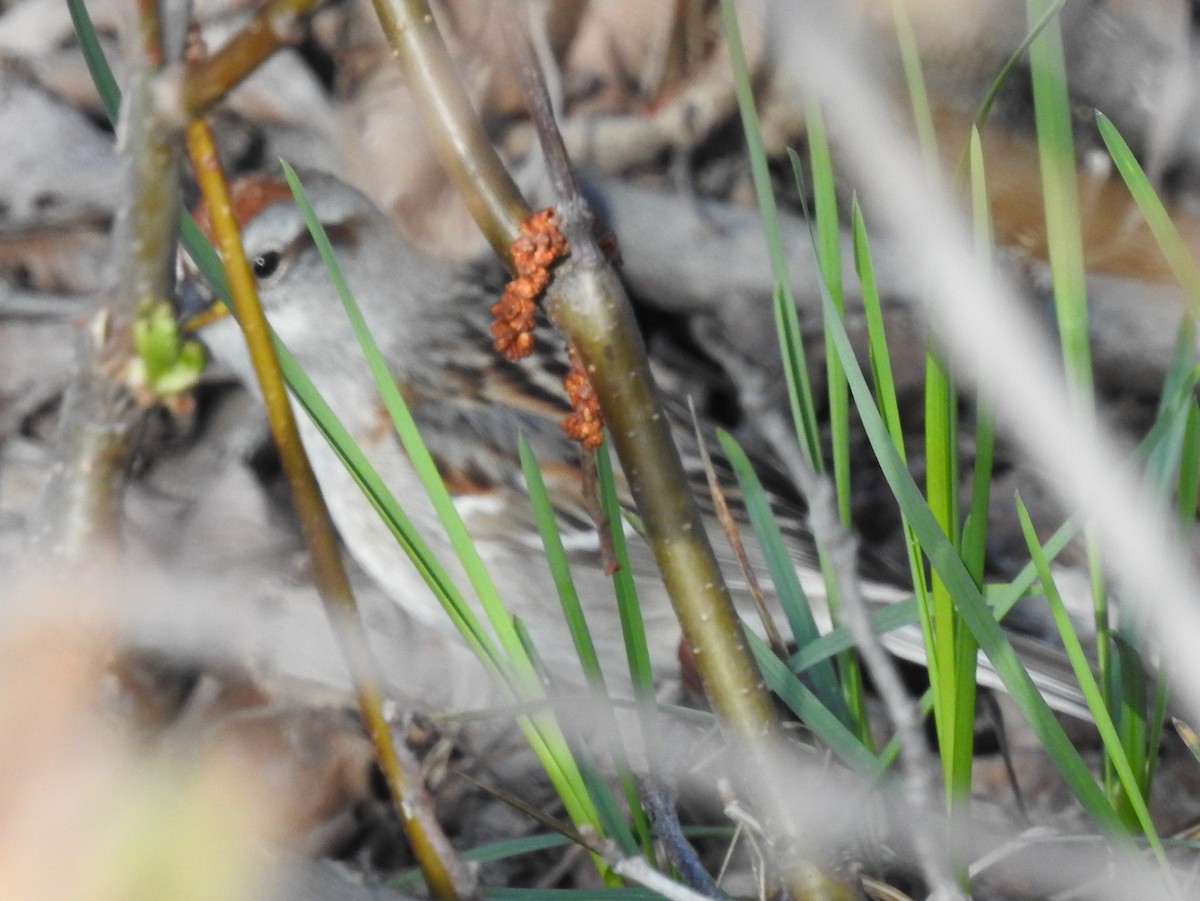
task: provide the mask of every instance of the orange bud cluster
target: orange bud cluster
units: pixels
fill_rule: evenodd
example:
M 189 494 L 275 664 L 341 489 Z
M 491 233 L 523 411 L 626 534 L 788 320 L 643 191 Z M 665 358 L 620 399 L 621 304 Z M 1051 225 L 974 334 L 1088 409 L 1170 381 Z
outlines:
M 586 450 L 595 450 L 602 442 L 603 421 L 598 399 L 573 344 L 568 346 L 569 371 L 564 379 L 564 385 L 573 411 L 562 419 L 561 428 L 568 437 L 578 442 Z
M 517 275 L 508 282 L 501 297 L 491 308 L 493 317 L 492 331 L 495 350 L 512 362 L 525 357 L 533 351 L 534 343 L 532 334 L 536 301 L 550 281 L 550 267 L 569 252 L 569 247 L 559 228 L 557 215 L 552 207 L 533 213 L 521 226 L 521 235 L 512 243 L 511 251 Z

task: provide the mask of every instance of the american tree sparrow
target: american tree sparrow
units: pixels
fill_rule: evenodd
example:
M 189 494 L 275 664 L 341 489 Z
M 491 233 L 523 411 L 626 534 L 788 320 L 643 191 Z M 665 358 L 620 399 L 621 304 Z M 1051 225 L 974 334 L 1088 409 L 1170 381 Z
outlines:
M 309 174 L 304 180 L 316 213 L 329 234 L 348 284 L 387 359 L 458 507 L 512 614 L 522 617 L 552 673 L 578 682 L 579 667 L 542 552 L 516 453 L 518 430 L 528 438 L 548 483 L 593 636 L 607 673 L 615 677 L 624 667 L 624 647 L 609 576 L 604 571 L 596 531 L 582 495 L 579 448 L 562 433 L 559 422 L 568 409 L 561 382 L 568 367 L 559 343 L 548 327 L 538 330 L 534 355 L 513 363 L 493 351 L 489 310 L 495 298 L 479 285 L 478 274 L 447 265 L 409 246 L 367 198 L 330 175 Z M 300 214 L 286 190 L 276 185 L 243 210 L 243 240 L 269 321 L 362 448 L 444 564 L 457 574 L 455 559 L 434 512 L 394 432 L 327 273 Z M 453 631 L 451 622 L 382 521 L 307 416 L 298 411 L 301 434 L 336 525 L 354 557 L 412 617 L 440 630 Z M 648 549 L 637 538 L 629 542 L 653 666 L 660 675 L 677 669 L 678 627 Z M 829 625 L 822 582 L 798 497 L 775 499 L 801 581 L 822 627 Z M 252 388 L 257 385 L 237 322 L 225 315 L 201 330 L 211 352 Z M 1056 676 L 1061 667 L 1032 665 L 1030 669 L 1052 705 L 1072 714 L 1085 711 L 1074 687 Z M 744 617 L 753 625 L 755 616 L 724 536 L 712 517 L 711 536 Z M 676 437 L 703 506 L 709 497 L 687 414 L 677 417 Z M 886 633 L 884 643 L 901 658 L 924 661 L 920 630 L 912 626 Z M 867 602 L 877 605 L 903 599 L 908 593 L 883 582 L 864 583 Z M 981 683 L 999 684 L 987 665 L 981 668 Z M 747 527 L 744 537 L 752 554 L 757 550 Z

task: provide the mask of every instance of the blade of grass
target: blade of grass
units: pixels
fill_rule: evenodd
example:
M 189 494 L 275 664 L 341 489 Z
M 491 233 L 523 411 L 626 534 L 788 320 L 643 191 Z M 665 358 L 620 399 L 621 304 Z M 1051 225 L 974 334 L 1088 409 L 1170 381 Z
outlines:
M 807 137 L 809 150 L 813 192 L 813 219 L 815 223 L 817 259 L 819 270 L 835 306 L 844 317 L 845 302 L 842 282 L 841 239 L 833 167 L 822 115 L 818 106 L 811 102 L 806 104 Z M 843 525 L 850 525 L 850 503 L 849 396 L 847 385 L 836 354 L 827 345 L 826 358 L 833 468 L 839 511 Z M 789 158 L 794 171 L 799 167 L 799 158 L 789 147 Z
M 1092 371 L 1089 339 L 1082 229 L 1079 216 L 1080 206 L 1070 103 L 1062 44 L 1061 24 L 1052 16 L 1029 46 L 1029 51 L 1049 257 L 1053 278 L 1053 289 L 1062 350 L 1073 389 L 1090 403 L 1092 394 Z M 1041 24 L 1051 6 L 1047 0 L 1027 0 L 1027 10 L 1031 28 Z
M 1200 436 L 1198 432 L 1197 407 L 1194 391 L 1200 369 L 1195 362 L 1195 324 L 1191 316 L 1185 316 L 1181 323 L 1171 364 L 1164 385 L 1155 428 L 1152 432 L 1158 440 L 1145 453 L 1147 479 L 1165 503 L 1174 503 L 1183 529 L 1188 531 L 1194 526 L 1200 485 Z M 1167 701 L 1167 680 L 1160 671 L 1154 690 L 1154 702 L 1149 715 L 1140 772 L 1142 792 L 1150 792 L 1163 732 Z
M 852 205 L 851 227 L 855 254 L 855 266 L 860 282 L 865 318 L 867 323 L 869 360 L 877 400 L 884 420 L 898 452 L 903 459 L 907 459 L 891 360 L 881 302 L 864 218 L 861 207 L 856 198 Z
M 931 173 L 937 172 L 938 152 L 935 127 L 916 40 L 906 8 L 900 0 L 892 0 L 893 23 L 897 38 L 919 146 Z
M 1054 17 L 1031 44 L 1029 53 L 1049 263 L 1051 268 L 1057 327 L 1070 389 L 1081 404 L 1092 405 L 1094 395 L 1085 276 L 1084 248 L 1071 111 L 1060 21 Z M 1097 653 L 1105 695 L 1112 711 L 1120 698 L 1136 690 L 1132 683 L 1118 684 L 1119 674 L 1130 680 L 1136 668 L 1131 661 L 1120 661 L 1122 643 L 1114 639 L 1099 546 L 1089 538 L 1086 547 L 1093 600 Z M 1048 0 L 1026 0 L 1027 17 L 1031 25 L 1041 20 L 1049 6 Z M 1110 793 L 1121 790 L 1112 766 L 1106 759 L 1103 781 Z
M 1198 502 L 1200 498 L 1200 407 L 1193 397 L 1188 404 L 1187 423 L 1180 463 L 1177 496 L 1178 509 L 1181 527 L 1189 530 L 1195 522 Z
M 975 698 L 974 684 L 975 648 L 960 624 L 953 595 L 937 571 L 931 574 L 929 618 L 932 626 L 931 677 L 938 685 L 935 695 L 935 719 L 946 782 L 947 802 L 954 807 L 969 797 Z M 957 444 L 958 440 L 957 395 L 953 381 L 936 352 L 931 350 L 926 354 L 925 419 L 926 496 L 939 526 L 953 547 L 959 545 L 958 478 Z
M 538 697 L 541 693 L 534 670 L 519 637 L 440 476 L 431 456 L 420 437 L 407 406 L 346 285 L 328 239 L 294 170 L 284 162 L 284 173 L 346 310 L 381 394 L 411 461 L 431 499 L 477 593 L 508 660 L 519 697 Z M 601 828 L 599 816 L 563 737 L 553 719 L 543 714 L 526 719 L 524 730 L 574 822 Z
M 566 622 L 576 649 L 587 684 L 595 691 L 607 696 L 607 689 L 598 656 L 570 570 L 568 559 L 555 518 L 554 510 L 536 459 L 523 432 L 518 439 L 519 456 L 531 504 L 547 560 L 560 600 Z
M 990 412 L 978 394 L 975 400 L 975 452 L 970 505 L 960 538 L 960 554 L 972 578 L 977 585 L 983 586 L 995 441 L 995 431 Z M 982 150 L 978 129 L 973 127 L 970 144 L 970 179 L 975 236 L 981 265 L 991 268 L 992 228 Z M 969 677 L 973 679 L 977 665 L 974 659 L 968 662 L 960 658 L 958 669 L 960 680 Z M 977 646 L 973 638 L 963 634 L 959 654 L 976 656 Z M 970 697 L 974 706 L 974 691 Z M 964 790 L 971 790 L 968 783 Z
M 803 341 L 791 340 L 801 333 L 778 222 L 778 216 L 749 73 L 733 0 L 720 0 L 721 17 L 733 72 L 735 92 L 742 123 L 756 196 L 763 220 L 774 285 L 777 332 L 785 365 L 790 403 L 801 446 L 812 465 L 820 472 L 824 469 L 812 392 Z
M 601 507 L 608 524 L 613 555 L 618 567 L 612 577 L 628 664 L 644 740 L 647 744 L 650 767 L 655 767 L 659 758 L 657 743 L 660 732 L 657 722 L 657 709 L 654 703 L 654 680 L 643 620 L 625 539 L 621 509 L 606 441 L 594 452 Z M 649 840 L 650 826 L 631 776 L 624 786 L 626 797 L 647 854 L 652 855 L 652 845 Z
M 774 584 L 777 597 L 787 618 L 797 645 L 802 651 L 821 636 L 781 530 L 771 509 L 764 490 L 745 452 L 727 431 L 718 430 L 718 440 L 742 492 L 746 511 L 758 540 Z M 825 706 L 836 714 L 848 728 L 855 722 L 847 705 L 838 676 L 831 664 L 827 662 L 811 669 L 808 674 L 815 692 Z
M 630 677 L 633 684 L 635 699 L 652 708 L 654 697 L 654 681 L 644 626 L 626 544 L 620 503 L 617 497 L 616 485 L 606 443 L 596 450 L 596 463 L 601 505 L 609 525 L 613 551 L 618 567 L 613 576 L 622 631 L 625 642 Z
M 517 688 L 522 692 L 538 693 L 536 676 L 523 649 L 504 604 L 437 469 L 436 463 L 421 439 L 410 411 L 346 284 L 325 233 L 294 170 L 285 161 L 283 170 L 337 291 L 345 306 L 385 405 L 395 424 L 403 446 L 424 486 L 471 584 L 519 682 Z
M 1015 68 L 1027 51 L 1030 45 L 1060 12 L 1066 0 L 1055 0 L 1046 9 L 1042 16 L 1027 33 L 1022 41 L 1009 56 L 991 83 L 976 112 L 973 122 L 974 131 L 982 130 L 1001 90 Z M 956 171 L 960 177 L 969 164 L 970 142 L 964 146 Z
M 612 792 L 595 764 L 595 756 L 587 745 L 576 736 L 577 763 L 583 782 L 596 808 L 605 833 L 613 838 L 625 854 L 637 854 L 638 845 L 620 811 Z M 537 673 L 545 679 L 550 679 L 550 674 L 539 654 L 534 641 L 522 618 L 513 616 L 513 626 Z M 613 755 L 616 770 L 624 785 L 632 792 L 634 785 L 622 751 L 616 751 Z M 610 713 L 611 727 L 606 734 L 616 741 L 620 741 L 615 718 L 611 716 L 611 707 L 607 707 L 607 697 L 594 696 L 592 700 Z M 650 836 L 646 830 L 644 847 L 649 847 Z M 636 790 L 631 795 L 633 805 L 637 803 Z
M 776 657 L 769 647 L 750 630 L 745 630 L 748 644 L 761 671 L 766 685 L 836 756 L 853 769 L 864 774 L 874 774 L 880 770 L 879 758 L 806 686 Z
M 844 316 L 844 296 L 842 282 L 841 239 L 833 167 L 820 108 L 814 101 L 806 104 L 807 133 L 814 195 L 815 248 L 822 279 L 840 315 Z M 826 337 L 826 361 L 829 405 L 830 439 L 838 512 L 842 525 L 849 528 L 851 521 L 850 408 L 848 387 L 837 356 Z M 846 652 L 838 660 L 842 691 L 853 722 L 864 742 L 870 735 L 861 673 L 856 655 Z M 817 547 L 831 620 L 836 623 L 841 601 L 837 589 L 838 582 L 822 548 Z M 789 149 L 789 157 L 794 171 L 798 170 L 799 162 L 794 151 Z M 789 344 L 803 341 L 798 332 L 789 338 Z
M 1200 316 L 1200 268 L 1135 156 L 1114 125 L 1103 113 L 1097 112 L 1097 126 L 1113 161 L 1136 203 L 1178 282 L 1185 292 L 1193 316 Z
M 928 627 L 925 632 L 935 699 L 934 711 L 945 781 L 947 804 L 954 808 L 969 800 L 974 731 L 976 646 L 968 630 L 962 626 L 949 590 L 936 572 L 932 572 L 928 595 L 921 595 L 928 607 Z M 937 346 L 936 336 L 932 336 L 926 354 L 925 414 L 925 452 L 926 494 L 930 508 L 954 547 L 960 547 L 959 484 L 959 434 L 957 388 Z M 894 24 L 919 143 L 927 169 L 935 179 L 939 174 L 936 135 L 920 57 L 906 10 L 898 0 L 892 2 Z
M 614 767 L 631 812 L 638 839 L 636 844 L 622 818 L 613 819 L 609 811 L 614 807 L 611 795 L 603 781 L 596 783 L 589 771 L 584 769 L 585 780 L 600 812 L 605 818 L 606 830 L 615 837 L 625 853 L 634 854 L 638 843 L 644 850 L 651 847 L 649 823 L 641 806 L 615 717 L 609 704 L 607 689 L 594 644 L 570 571 L 567 555 L 555 519 L 553 507 L 535 457 L 526 437 L 523 433 L 519 438 L 519 454 L 530 500 L 567 623 L 588 684 L 595 695 L 603 716 L 609 721 L 606 728 L 614 751 Z
M 789 670 L 797 674 L 803 673 L 820 663 L 855 646 L 854 639 L 845 627 L 838 627 L 822 635 L 790 656 L 787 661 Z M 872 612 L 872 625 L 875 631 L 881 635 L 898 628 L 916 623 L 918 619 L 915 599 L 911 599 L 888 605 Z
M 90 75 L 110 123 L 115 125 L 119 117 L 122 93 L 104 55 L 94 24 L 83 0 L 67 0 L 67 5 L 80 48 Z
M 1124 797 L 1131 805 L 1154 854 L 1166 870 L 1167 862 L 1148 809 L 1142 788 L 1106 705 L 1069 615 L 1058 591 L 1026 507 L 1018 495 L 1016 503 L 1020 524 L 1048 601 L 1051 613 L 1057 626 L 1073 670 L 1093 715 L 1095 722 L 1124 790 Z
M 869 357 L 876 397 L 888 432 L 901 460 L 908 462 L 886 331 L 865 222 L 860 206 L 856 199 L 852 212 L 852 231 L 855 250 L 856 270 L 859 276 L 868 334 Z M 930 615 L 931 604 L 920 545 L 915 533 L 902 512 L 901 521 L 912 584 L 914 588 L 917 615 L 921 625 L 931 671 L 936 672 L 939 665 L 937 657 L 938 649 L 933 639 L 933 627 Z M 938 708 L 940 680 L 931 679 L 934 707 Z
M 831 315 L 827 320 L 835 330 L 835 345 L 842 359 L 861 420 L 888 484 L 913 527 L 930 562 L 948 587 L 960 613 L 1030 726 L 1076 796 L 1091 815 L 1115 836 L 1124 832 L 1110 805 L 1015 654 L 954 547 L 945 536 L 896 450 L 855 357 L 848 335 Z M 832 302 L 823 296 L 823 304 L 831 306 Z
M 969 571 L 977 584 L 982 585 L 986 553 L 987 528 L 995 442 L 995 432 L 991 417 L 981 398 L 976 396 L 975 458 L 973 467 L 971 501 L 961 540 L 961 553 Z M 981 141 L 977 128 L 973 128 L 969 145 L 972 206 L 977 248 L 982 266 L 991 267 L 992 229 Z

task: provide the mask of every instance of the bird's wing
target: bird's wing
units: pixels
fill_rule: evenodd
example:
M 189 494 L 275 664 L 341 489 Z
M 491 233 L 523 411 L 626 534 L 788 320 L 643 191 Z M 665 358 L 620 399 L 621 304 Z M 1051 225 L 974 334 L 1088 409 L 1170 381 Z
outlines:
M 443 353 L 450 365 L 409 372 L 407 382 L 420 381 L 419 390 L 411 392 L 413 417 L 472 533 L 479 541 L 526 552 L 541 546 L 519 459 L 518 436 L 522 434 L 532 448 L 556 511 L 563 542 L 574 564 L 600 566 L 600 546 L 584 492 L 578 446 L 561 431 L 560 422 L 570 411 L 561 383 L 567 371 L 565 357 L 546 338 L 538 337 L 534 358 L 511 363 L 492 351 L 485 321 L 468 323 L 472 335 L 464 341 L 461 319 L 451 326 L 459 331 L 445 335 L 445 348 L 427 347 L 429 353 Z M 652 571 L 648 561 L 638 553 L 638 570 Z M 622 504 L 630 505 L 623 481 L 620 487 Z M 436 373 L 436 384 L 428 373 Z
M 522 433 L 532 448 L 553 501 L 569 556 L 580 564 L 599 565 L 600 549 L 581 474 L 579 447 L 563 433 L 559 423 L 569 410 L 561 382 L 568 369 L 560 338 L 540 328 L 533 357 L 512 363 L 492 351 L 485 314 L 464 323 L 462 315 L 429 332 L 444 337 L 432 339 L 425 352 L 451 362 L 437 367 L 409 367 L 406 382 L 420 382 L 412 412 L 450 490 L 469 519 L 473 532 L 488 541 L 528 546 L 536 531 L 518 457 L 517 436 Z M 805 524 L 803 503 L 784 479 L 764 466 L 762 473 L 796 566 L 815 569 L 815 553 Z M 666 397 L 665 406 L 690 484 L 706 521 L 715 525 L 716 519 L 695 431 L 685 403 Z M 741 494 L 730 468 L 718 452 L 712 452 L 713 464 L 735 520 L 742 524 L 750 557 L 760 575 L 765 573 L 764 561 L 750 532 Z M 726 541 L 720 536 L 713 542 L 718 559 L 734 587 L 744 581 Z M 630 542 L 631 562 L 637 572 L 655 572 L 643 542 Z M 616 465 L 619 500 L 626 511 L 634 509 L 627 485 Z M 700 423 L 709 450 L 717 450 L 712 423 Z

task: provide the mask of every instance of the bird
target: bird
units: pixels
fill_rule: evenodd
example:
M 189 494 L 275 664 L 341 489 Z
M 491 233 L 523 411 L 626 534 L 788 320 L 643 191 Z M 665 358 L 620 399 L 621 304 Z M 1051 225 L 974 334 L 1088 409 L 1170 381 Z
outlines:
M 526 625 L 546 670 L 570 684 L 582 684 L 580 667 L 544 556 L 518 457 L 518 434 L 528 439 L 549 489 L 579 595 L 606 675 L 620 683 L 626 651 L 605 558 L 583 486 L 580 449 L 559 426 L 570 408 L 561 383 L 569 368 L 564 350 L 547 325 L 535 331 L 533 353 L 525 359 L 509 360 L 493 350 L 490 309 L 495 298 L 477 268 L 441 261 L 405 241 L 381 211 L 361 192 L 330 174 L 309 171 L 302 178 L 313 209 L 328 234 L 344 277 L 394 376 L 458 509 L 509 610 Z M 237 182 L 243 243 L 269 323 L 334 410 L 449 572 L 462 576 L 444 532 L 391 423 L 303 216 L 281 181 L 269 176 Z M 299 414 L 300 433 L 334 522 L 352 556 L 412 618 L 442 633 L 456 634 L 451 620 L 354 480 L 307 416 Z M 678 674 L 680 631 L 647 546 L 635 539 L 628 544 L 652 667 L 658 679 Z M 774 490 L 772 500 L 800 581 L 822 630 L 830 628 L 824 584 L 801 498 L 767 461 L 757 461 Z M 695 432 L 680 399 L 670 399 L 666 407 L 689 479 L 694 485 L 715 550 L 739 610 L 753 629 L 750 596 L 713 512 Z M 1053 708 L 1086 719 L 1085 705 L 1060 650 L 1017 638 L 1035 662 L 1030 673 Z M 213 357 L 225 364 L 253 392 L 258 386 L 238 324 L 227 316 L 207 316 L 199 333 Z M 912 596 L 881 564 L 863 574 L 863 597 L 874 608 Z M 924 663 L 924 641 L 916 624 L 886 632 L 883 643 L 898 657 Z M 981 657 L 980 684 L 1002 687 L 994 671 Z M 732 477 L 725 479 L 736 515 L 744 518 Z M 762 555 L 750 535 L 751 564 L 762 572 Z M 213 300 L 210 292 L 185 304 L 192 312 Z M 700 434 L 714 432 L 712 424 L 701 424 Z M 195 285 L 194 268 L 185 280 Z

